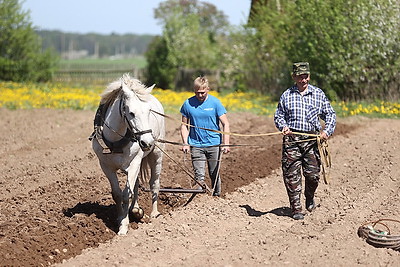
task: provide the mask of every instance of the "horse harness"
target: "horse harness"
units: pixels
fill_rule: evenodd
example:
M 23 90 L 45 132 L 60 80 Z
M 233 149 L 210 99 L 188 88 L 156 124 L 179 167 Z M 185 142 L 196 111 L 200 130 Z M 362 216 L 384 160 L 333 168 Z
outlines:
M 102 104 L 100 104 L 96 112 L 94 120 L 94 132 L 90 135 L 89 139 L 91 142 L 93 138 L 96 138 L 98 142 L 103 149 L 103 154 L 123 153 L 123 148 L 130 142 L 137 142 L 140 140 L 140 136 L 147 133 L 151 133 L 152 131 L 151 129 L 142 131 L 140 131 L 134 126 L 130 124 L 126 116 L 125 108 L 124 108 L 126 102 L 121 99 L 120 104 L 120 111 L 121 117 L 124 117 L 127 122 L 128 126 L 127 130 L 125 135 L 123 136 L 118 133 L 113 129 L 105 122 L 105 118 L 106 112 L 109 106 L 110 106 L 110 102 Z M 105 126 L 122 137 L 121 139 L 115 142 L 108 141 L 103 134 L 103 127 Z

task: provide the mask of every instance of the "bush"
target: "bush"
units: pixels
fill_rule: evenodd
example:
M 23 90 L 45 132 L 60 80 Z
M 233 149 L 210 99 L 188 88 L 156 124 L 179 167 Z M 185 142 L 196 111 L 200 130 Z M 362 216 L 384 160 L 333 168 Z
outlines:
M 40 38 L 35 32 L 30 21 L 29 13 L 21 11 L 21 6 L 18 0 L 10 0 L 8 1 L 0 1 L 0 15 L 1 19 L 0 24 L 1 33 L 0 38 L 0 79 L 12 81 L 47 81 L 51 79 L 58 59 L 53 52 L 49 51 L 42 53 L 41 48 Z

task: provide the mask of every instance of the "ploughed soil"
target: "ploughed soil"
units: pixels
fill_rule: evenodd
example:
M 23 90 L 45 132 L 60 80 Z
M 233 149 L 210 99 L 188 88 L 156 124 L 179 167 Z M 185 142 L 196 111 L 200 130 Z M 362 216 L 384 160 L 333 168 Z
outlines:
M 50 265 L 73 266 L 200 266 L 208 265 L 225 266 L 262 266 L 267 265 L 310 266 L 400 266 L 400 253 L 389 248 L 377 248 L 358 236 L 357 231 L 361 225 L 383 219 L 400 220 L 400 120 L 357 118 L 339 119 L 336 132 L 328 142 L 333 164 L 329 172 L 329 184 L 321 182 L 316 194 L 317 208 L 311 213 L 307 212 L 304 221 L 296 221 L 291 218 L 280 168 L 281 136 L 247 137 L 232 136 L 232 144 L 238 144 L 223 156 L 221 169 L 223 196 L 218 198 L 208 194 L 160 193 L 159 211 L 163 214 L 155 219 L 149 220 L 150 204 L 149 193 L 140 191 L 140 202 L 146 215 L 139 223 L 132 219 L 127 236 L 117 236 L 116 213 L 108 181 L 101 170 L 88 138 L 92 130 L 94 112 L 66 110 L 14 110 L 0 109 L 1 147 L 0 156 L 0 266 L 45 266 Z M 167 143 L 161 179 L 162 188 L 190 188 L 192 183 L 190 176 L 185 171 L 192 173 L 190 158 L 182 153 L 177 146 Z M 228 113 L 232 132 L 248 134 L 277 132 L 271 118 L 245 113 Z M 179 142 L 179 120 L 167 119 L 166 140 Z M 385 228 L 392 235 L 400 235 L 400 223 L 385 220 Z M 179 119 L 179 114 L 172 114 L 172 118 Z M 125 178 L 121 172 L 121 187 Z

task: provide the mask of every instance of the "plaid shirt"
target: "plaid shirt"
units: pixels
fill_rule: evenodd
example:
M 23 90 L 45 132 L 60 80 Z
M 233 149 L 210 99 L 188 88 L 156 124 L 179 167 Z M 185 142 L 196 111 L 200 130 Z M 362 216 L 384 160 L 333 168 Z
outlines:
M 317 87 L 309 84 L 306 93 L 302 96 L 296 85 L 293 86 L 285 91 L 280 98 L 274 117 L 274 121 L 277 128 L 281 131 L 286 126 L 295 131 L 306 131 L 304 132 L 316 131 L 320 132 L 322 128 L 319 118 L 326 122 L 324 130 L 329 136 L 333 134 L 336 126 L 336 115 L 329 101 L 323 91 Z

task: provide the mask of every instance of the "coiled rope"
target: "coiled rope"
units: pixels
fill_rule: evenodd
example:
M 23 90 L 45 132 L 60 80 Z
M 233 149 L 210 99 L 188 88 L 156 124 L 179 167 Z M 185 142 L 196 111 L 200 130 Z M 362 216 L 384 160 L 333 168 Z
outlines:
M 387 224 L 382 222 L 393 222 L 400 223 L 400 221 L 393 219 L 381 219 L 379 220 L 365 223 L 359 227 L 357 232 L 359 237 L 366 240 L 366 242 L 376 247 L 381 248 L 389 248 L 400 252 L 400 235 L 392 235 L 390 229 Z M 377 225 L 383 226 L 384 230 L 377 228 Z

